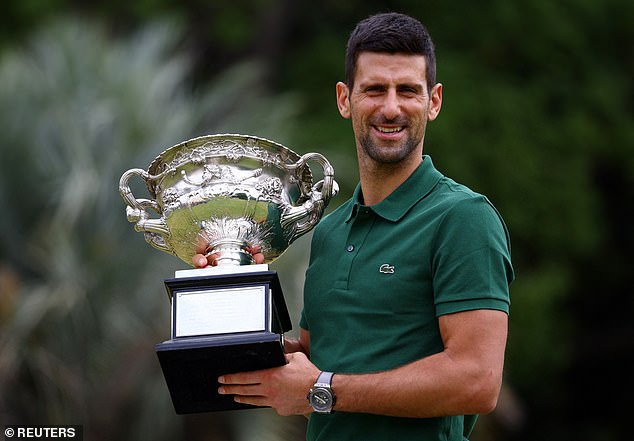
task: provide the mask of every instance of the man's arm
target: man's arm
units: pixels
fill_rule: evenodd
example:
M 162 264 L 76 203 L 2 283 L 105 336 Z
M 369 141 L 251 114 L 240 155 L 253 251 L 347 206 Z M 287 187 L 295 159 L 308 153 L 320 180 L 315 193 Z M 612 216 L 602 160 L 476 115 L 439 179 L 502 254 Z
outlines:
M 357 375 L 336 374 L 333 379 L 333 389 L 337 397 L 335 411 L 358 412 L 407 417 L 430 417 L 452 415 L 487 413 L 495 408 L 501 385 L 508 317 L 505 312 L 490 310 L 474 310 L 442 316 L 438 319 L 445 349 L 441 352 L 392 370 L 377 373 Z
M 392 370 L 368 374 L 336 374 L 333 379 L 333 389 L 338 398 L 334 410 L 344 412 L 358 412 L 407 417 L 427 417 L 481 413 L 488 413 L 495 407 L 501 385 L 508 317 L 505 312 L 490 310 L 475 310 L 440 316 L 439 323 L 445 349 L 440 353 L 432 355 Z M 287 366 L 260 371 L 221 376 L 221 393 L 234 394 L 236 401 L 256 405 L 269 405 L 283 415 L 304 414 L 310 411 L 306 398 L 308 391 L 318 376 L 319 369 L 310 362 L 304 351 L 287 354 Z M 302 347 L 309 349 L 309 331 L 302 330 L 300 337 Z

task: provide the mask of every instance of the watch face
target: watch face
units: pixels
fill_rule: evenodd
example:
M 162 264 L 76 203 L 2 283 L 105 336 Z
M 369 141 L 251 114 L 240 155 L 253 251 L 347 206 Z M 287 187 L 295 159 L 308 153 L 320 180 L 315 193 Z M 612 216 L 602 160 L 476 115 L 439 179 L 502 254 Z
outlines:
M 331 409 L 333 400 L 332 393 L 328 389 L 322 388 L 316 388 L 311 395 L 311 404 L 316 411 L 328 411 Z

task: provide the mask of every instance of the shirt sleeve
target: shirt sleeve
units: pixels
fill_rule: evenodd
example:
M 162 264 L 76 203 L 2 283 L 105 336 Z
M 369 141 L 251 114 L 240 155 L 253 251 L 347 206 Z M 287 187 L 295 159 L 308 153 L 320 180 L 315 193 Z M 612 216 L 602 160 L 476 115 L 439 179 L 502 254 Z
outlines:
M 483 196 L 477 195 L 459 201 L 449 209 L 440 224 L 434 241 L 433 280 L 437 316 L 474 309 L 495 309 L 508 313 L 510 303 L 509 286 L 514 277 L 510 254 L 510 241 L 508 231 L 500 215 L 490 202 Z

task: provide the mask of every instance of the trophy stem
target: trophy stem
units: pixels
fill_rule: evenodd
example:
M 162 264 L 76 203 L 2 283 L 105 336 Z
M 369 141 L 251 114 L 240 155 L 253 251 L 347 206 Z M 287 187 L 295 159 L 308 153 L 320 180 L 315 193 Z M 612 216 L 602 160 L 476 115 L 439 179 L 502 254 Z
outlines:
M 233 266 L 250 265 L 255 263 L 252 254 L 246 250 L 248 244 L 244 241 L 229 238 L 215 241 L 209 245 L 208 249 L 212 250 L 208 253 L 218 255 L 216 261 L 218 266 Z

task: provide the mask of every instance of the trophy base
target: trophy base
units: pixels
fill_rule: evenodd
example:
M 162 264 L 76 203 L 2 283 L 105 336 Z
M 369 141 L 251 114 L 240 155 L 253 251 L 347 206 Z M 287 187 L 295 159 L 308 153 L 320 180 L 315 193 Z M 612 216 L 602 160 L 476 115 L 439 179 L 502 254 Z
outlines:
M 164 280 L 172 306 L 172 339 L 156 345 L 156 350 L 176 413 L 181 414 L 254 408 L 254 406 L 236 403 L 231 396 L 219 395 L 217 377 L 225 374 L 252 371 L 281 366 L 286 363 L 283 344 L 283 333 L 292 328 L 278 277 L 277 272 L 265 270 L 267 266 L 255 265 L 243 267 L 213 269 L 213 271 L 193 270 L 178 272 L 175 278 Z
M 156 344 L 156 350 L 176 413 L 183 414 L 256 408 L 254 406 L 236 403 L 231 395 L 220 395 L 217 391 L 220 385 L 217 380 L 219 376 L 230 373 L 251 371 L 281 366 L 286 363 L 282 339 L 282 335 L 268 332 L 241 335 L 175 339 Z

